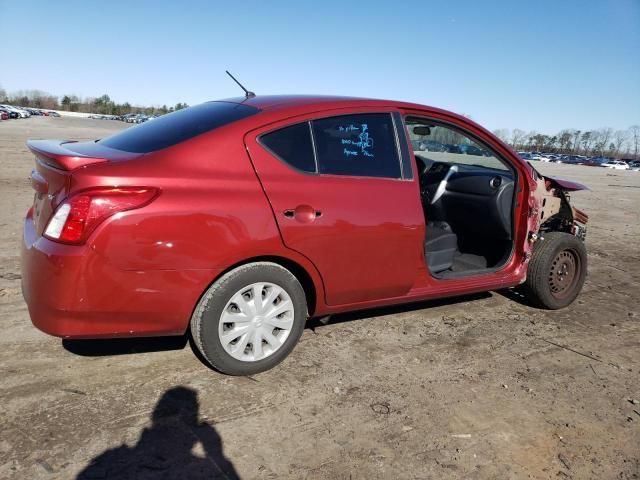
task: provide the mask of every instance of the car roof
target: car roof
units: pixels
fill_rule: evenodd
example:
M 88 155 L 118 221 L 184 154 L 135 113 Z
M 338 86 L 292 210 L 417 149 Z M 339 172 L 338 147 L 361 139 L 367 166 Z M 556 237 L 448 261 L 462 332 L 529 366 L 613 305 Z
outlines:
M 415 103 L 391 100 L 354 97 L 346 96 L 300 95 L 258 95 L 250 98 L 238 97 L 216 100 L 220 102 L 228 102 L 248 105 L 259 109 L 262 113 L 261 118 L 265 114 L 269 121 L 283 119 L 287 117 L 327 110 L 365 107 L 382 108 L 396 108 L 425 111 L 431 113 L 450 117 L 464 123 L 471 124 L 483 130 L 485 129 L 469 118 L 443 109 Z
M 393 106 L 403 108 L 413 108 L 435 110 L 451 114 L 453 112 L 448 112 L 444 110 L 414 103 L 398 101 L 378 99 L 344 96 L 302 95 L 259 95 L 251 98 L 237 97 L 219 100 L 217 101 L 223 101 L 243 104 L 252 106 L 264 111 L 283 110 L 290 108 L 333 108 L 367 106 Z

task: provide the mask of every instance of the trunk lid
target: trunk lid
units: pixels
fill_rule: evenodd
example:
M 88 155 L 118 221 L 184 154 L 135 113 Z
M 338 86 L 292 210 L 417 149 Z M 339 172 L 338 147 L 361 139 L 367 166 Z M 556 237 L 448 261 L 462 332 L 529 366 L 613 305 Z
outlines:
M 94 142 L 80 142 L 60 140 L 29 140 L 26 145 L 35 156 L 35 167 L 30 176 L 31 183 L 34 190 L 33 219 L 37 235 L 41 236 L 49 220 L 57 207 L 69 194 L 72 187 L 72 180 L 73 171 L 94 164 L 110 161 L 117 161 L 133 159 L 141 155 L 116 150 L 108 148 Z

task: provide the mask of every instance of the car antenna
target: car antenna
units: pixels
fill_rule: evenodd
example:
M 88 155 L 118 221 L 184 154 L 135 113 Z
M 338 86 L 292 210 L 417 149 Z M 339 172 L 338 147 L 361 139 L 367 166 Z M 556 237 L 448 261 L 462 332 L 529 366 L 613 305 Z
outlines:
M 225 70 L 228 75 L 244 90 L 246 99 L 247 98 L 252 98 L 256 96 L 257 95 L 253 92 L 248 90 L 232 75 L 229 71 Z

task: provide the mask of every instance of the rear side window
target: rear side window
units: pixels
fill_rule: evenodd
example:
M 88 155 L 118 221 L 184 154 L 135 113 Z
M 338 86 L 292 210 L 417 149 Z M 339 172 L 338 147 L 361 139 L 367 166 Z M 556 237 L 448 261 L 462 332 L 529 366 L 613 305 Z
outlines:
M 315 120 L 312 123 L 318 163 L 319 173 L 326 174 L 394 178 L 401 178 L 401 173 L 393 123 L 390 114 L 354 114 Z
M 266 134 L 260 137 L 260 143 L 267 148 L 280 159 L 291 166 L 305 172 L 316 173 L 316 168 L 309 124 L 306 122 L 283 128 Z
M 113 149 L 136 153 L 147 153 L 169 147 L 201 134 L 255 114 L 259 112 L 257 108 L 241 104 L 226 102 L 208 102 L 164 115 L 101 140 L 98 143 Z

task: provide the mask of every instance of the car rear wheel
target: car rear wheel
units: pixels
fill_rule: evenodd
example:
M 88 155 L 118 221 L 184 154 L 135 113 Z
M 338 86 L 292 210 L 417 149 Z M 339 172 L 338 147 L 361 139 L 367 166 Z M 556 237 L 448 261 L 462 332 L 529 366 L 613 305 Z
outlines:
M 549 232 L 541 239 L 536 242 L 528 268 L 527 277 L 524 287 L 528 298 L 539 307 L 550 309 L 559 309 L 570 305 L 580 293 L 585 280 L 587 269 L 587 255 L 584 242 L 573 235 L 560 232 Z
M 279 363 L 292 351 L 302 334 L 307 317 L 306 297 L 303 289 L 295 276 L 280 265 L 269 262 L 258 262 L 241 266 L 227 273 L 211 285 L 199 302 L 192 317 L 190 326 L 195 345 L 208 363 L 220 372 L 232 375 L 250 375 L 270 369 Z

